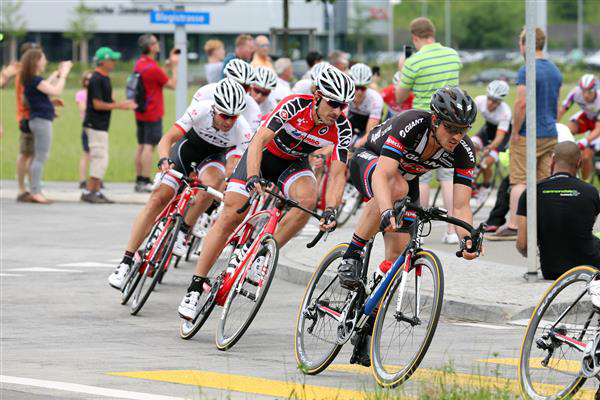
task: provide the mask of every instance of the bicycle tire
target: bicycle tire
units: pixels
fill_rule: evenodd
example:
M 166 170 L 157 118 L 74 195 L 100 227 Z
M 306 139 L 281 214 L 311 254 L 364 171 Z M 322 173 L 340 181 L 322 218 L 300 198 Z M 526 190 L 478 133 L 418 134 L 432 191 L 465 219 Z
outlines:
M 566 309 L 561 311 L 560 306 L 574 304 L 575 297 L 570 301 L 556 300 L 559 295 L 567 290 L 572 291 L 572 294 L 579 293 L 584 290 L 592 276 L 596 274 L 597 270 L 590 266 L 578 266 L 564 273 L 547 289 L 533 312 L 524 337 L 519 358 L 519 385 L 521 392 L 525 399 L 533 399 L 537 400 L 567 398 L 574 396 L 587 379 L 580 374 L 573 379 L 565 378 L 569 382 L 564 385 L 560 384 L 557 379 L 552 378 L 550 384 L 535 382 L 531 375 L 533 370 L 537 369 L 550 371 L 554 369 L 541 365 L 536 369 L 538 357 L 532 357 L 531 351 L 535 345 L 535 351 L 544 350 L 536 343 L 541 337 L 541 333 L 537 330 L 543 321 L 547 322 L 557 320 L 551 318 L 549 314 L 554 313 L 561 315 Z M 566 331 L 575 331 L 579 325 L 577 321 L 564 324 Z M 583 283 L 580 288 L 568 287 L 578 282 Z M 581 362 L 581 353 L 577 353 L 578 359 L 573 361 Z M 553 388 L 560 391 L 556 393 L 548 393 Z M 568 310 L 562 318 L 563 322 L 569 314 Z M 561 360 L 557 360 L 556 366 L 561 367 Z M 590 320 L 595 312 L 588 312 Z M 560 353 L 564 355 L 565 353 L 559 344 Z M 589 327 L 584 325 L 583 335 Z M 591 304 L 587 309 L 592 310 Z M 538 393 L 542 391 L 546 393 Z
M 355 215 L 362 202 L 362 195 L 355 189 L 351 196 L 346 200 L 352 203 L 351 207 L 346 208 L 346 204 L 343 204 L 339 209 L 339 217 L 337 220 L 337 226 L 340 227 L 347 223 L 352 216 Z M 347 210 L 346 212 L 343 210 Z
M 239 327 L 230 335 L 226 338 L 226 327 L 233 303 L 238 298 L 248 296 L 240 296 L 243 284 L 247 282 L 254 286 L 253 281 L 250 280 L 247 273 L 240 273 L 230 291 L 224 304 L 222 314 L 216 332 L 216 345 L 218 349 L 224 351 L 229 349 L 235 345 L 244 334 L 251 324 L 256 316 L 267 294 L 274 276 L 277 265 L 279 250 L 276 240 L 269 234 L 262 239 L 261 245 L 255 254 L 253 259 L 249 261 L 246 269 L 252 268 L 254 262 L 257 256 L 262 255 L 264 249 L 270 246 L 269 251 L 271 255 L 268 259 L 268 263 L 263 266 L 263 274 L 256 283 L 257 288 L 262 287 L 257 296 L 254 300 L 254 304 L 249 311 L 248 315 Z
M 216 304 L 216 297 L 222 282 L 222 276 L 219 276 L 213 281 L 211 290 L 206 298 L 201 310 L 196 318 L 192 321 L 182 320 L 180 324 L 180 337 L 183 339 L 188 340 L 194 337 L 204 324 L 210 315 Z
M 153 259 L 145 261 L 146 267 L 143 276 L 135 291 L 130 313 L 132 315 L 137 315 L 145 304 L 156 285 L 164 273 L 165 263 L 171 260 L 171 255 L 182 221 L 182 217 L 177 217 L 174 221 L 163 229 L 168 229 L 159 243 L 155 242 L 153 246 L 157 246 Z M 140 297 L 144 282 L 152 271 L 151 264 L 154 263 L 154 273 L 149 284 L 144 292 Z
M 396 291 L 401 287 L 401 279 L 404 268 L 400 268 L 394 277 L 391 284 L 387 289 L 382 299 L 375 321 L 370 352 L 372 363 L 371 370 L 378 384 L 384 387 L 395 387 L 407 380 L 419 366 L 431 343 L 438 324 L 443 300 L 444 284 L 443 272 L 440 261 L 434 253 L 424 250 L 417 253 L 413 259 L 411 268 L 405 277 L 409 279 L 411 275 L 420 276 L 421 286 L 425 279 L 425 269 L 429 270 L 433 286 L 429 321 L 426 323 L 424 336 L 420 343 L 416 340 L 412 341 L 407 338 L 403 344 L 407 345 L 416 344 L 415 353 L 407 361 L 397 362 L 409 352 L 399 349 L 397 357 L 393 360 L 382 358 L 382 349 L 386 348 L 387 353 L 398 346 L 386 346 L 381 344 L 384 328 L 387 337 L 386 315 L 399 322 L 398 312 L 393 306 L 397 306 Z M 403 296 L 401 314 L 407 330 L 419 325 L 425 310 L 424 304 L 429 298 L 421 294 L 419 297 L 423 304 L 419 304 L 420 314 L 416 315 L 416 305 L 413 309 L 412 322 L 406 321 L 411 318 L 410 309 L 411 300 L 407 282 Z M 388 372 L 392 368 L 400 370 L 393 372 Z M 396 311 L 393 315 L 388 314 L 388 310 L 392 312 Z M 417 269 L 420 265 L 420 275 Z M 404 328 L 400 333 L 405 334 Z M 391 365 L 392 362 L 399 366 Z M 408 303 L 408 309 L 404 308 Z
M 196 236 L 192 235 L 192 238 L 187 250 L 185 257 L 185 261 L 188 262 L 193 254 L 194 254 L 200 244 L 201 239 L 197 238 Z
M 342 346 L 335 341 L 337 338 L 337 325 L 334 329 L 336 337 L 332 339 L 333 346 L 323 351 L 324 355 L 316 360 L 312 360 L 312 355 L 308 354 L 308 350 L 306 344 L 304 327 L 309 317 L 308 310 L 313 294 L 317 288 L 320 280 L 328 269 L 337 259 L 341 259 L 348 246 L 347 242 L 336 246 L 328 253 L 325 256 L 313 274 L 308 284 L 301 304 L 299 310 L 295 330 L 295 355 L 298 367 L 304 374 L 315 375 L 320 373 L 328 367 L 338 354 Z M 331 281 L 337 280 L 337 268 L 330 271 Z M 316 326 L 318 321 L 314 321 L 312 329 Z M 316 316 L 320 316 L 317 311 Z M 312 334 L 312 332 L 307 332 L 307 334 Z
M 489 192 L 488 190 L 484 199 L 477 199 L 477 203 L 472 213 L 474 215 L 478 213 L 482 209 L 494 190 L 498 184 L 498 181 L 502 180 L 499 161 L 494 163 L 494 172 L 491 183 Z

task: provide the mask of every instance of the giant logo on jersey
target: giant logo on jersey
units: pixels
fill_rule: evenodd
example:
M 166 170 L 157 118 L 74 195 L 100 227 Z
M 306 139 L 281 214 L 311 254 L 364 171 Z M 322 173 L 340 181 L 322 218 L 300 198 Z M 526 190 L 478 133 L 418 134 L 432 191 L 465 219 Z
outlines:
M 405 126 L 405 128 L 399 131 L 399 135 L 402 137 L 406 137 L 406 133 L 407 134 L 417 125 L 421 123 L 424 119 L 425 118 L 419 118 L 417 119 L 412 121 Z

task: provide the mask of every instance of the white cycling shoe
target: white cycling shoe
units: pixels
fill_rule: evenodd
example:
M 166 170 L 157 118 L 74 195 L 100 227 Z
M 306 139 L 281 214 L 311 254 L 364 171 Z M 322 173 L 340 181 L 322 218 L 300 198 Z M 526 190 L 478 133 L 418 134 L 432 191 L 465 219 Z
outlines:
M 120 263 L 116 269 L 108 278 L 109 285 L 114 288 L 121 291 L 124 285 L 131 266 L 126 263 Z
M 177 238 L 172 251 L 173 255 L 180 257 L 182 257 L 186 254 L 187 248 L 185 241 L 187 235 L 183 232 L 180 230 L 177 235 Z
M 200 297 L 200 293 L 196 291 L 192 291 L 187 293 L 184 297 L 178 308 L 178 312 L 180 317 L 186 320 L 191 321 L 197 316 L 198 312 L 198 306 Z

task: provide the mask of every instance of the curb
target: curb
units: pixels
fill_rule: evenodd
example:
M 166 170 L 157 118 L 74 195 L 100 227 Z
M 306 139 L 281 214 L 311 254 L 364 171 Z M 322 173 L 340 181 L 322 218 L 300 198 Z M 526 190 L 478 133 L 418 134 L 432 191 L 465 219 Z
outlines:
M 123 193 L 114 193 L 108 192 L 106 197 L 118 204 L 146 204 L 150 194 L 143 194 L 133 193 L 129 194 Z M 76 191 L 61 191 L 45 190 L 44 195 L 53 202 L 83 203 L 80 198 L 81 193 Z M 17 191 L 10 189 L 2 189 L 0 192 L 0 199 L 16 201 Z
M 467 321 L 491 323 L 499 323 L 503 324 L 512 320 L 530 318 L 532 312 L 534 307 L 526 307 L 522 308 L 514 305 L 488 304 L 471 302 L 457 298 L 450 297 L 444 294 L 441 316 L 446 318 Z M 294 262 L 281 256 L 277 267 L 276 276 L 279 278 L 291 283 L 297 284 L 305 287 L 311 279 L 313 271 L 308 267 Z

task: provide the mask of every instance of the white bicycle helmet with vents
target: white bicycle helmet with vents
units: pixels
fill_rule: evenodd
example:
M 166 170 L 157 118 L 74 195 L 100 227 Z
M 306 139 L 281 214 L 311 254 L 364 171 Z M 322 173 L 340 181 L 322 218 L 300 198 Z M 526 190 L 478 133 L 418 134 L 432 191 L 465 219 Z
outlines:
M 504 100 L 509 92 L 509 86 L 506 81 L 500 80 L 495 80 L 490 82 L 486 89 L 487 96 L 493 99 L 498 100 Z
M 263 88 L 267 90 L 274 90 L 277 85 L 277 76 L 273 70 L 269 68 L 263 67 L 257 67 L 255 70 L 255 80 L 253 83 L 259 87 Z
M 245 61 L 236 58 L 228 62 L 224 69 L 224 73 L 225 77 L 232 79 L 242 85 L 249 85 L 253 83 L 255 79 L 255 73 L 253 67 Z
M 327 68 L 322 70 L 317 79 L 317 89 L 325 98 L 339 102 L 348 103 L 354 100 L 355 94 L 355 86 L 353 80 L 348 75 L 336 68 Z
M 310 78 L 312 82 L 312 84 L 316 86 L 317 84 L 317 79 L 319 75 L 323 70 L 328 68 L 331 67 L 331 64 L 325 61 L 316 64 L 311 68 L 310 73 Z
M 221 113 L 232 116 L 241 114 L 246 109 L 246 93 L 242 85 L 232 79 L 226 78 L 218 82 L 214 94 L 215 109 Z
M 350 70 L 350 75 L 353 79 L 356 86 L 365 86 L 370 84 L 372 79 L 372 72 L 370 68 L 366 64 L 362 63 L 357 63 L 352 66 Z
M 584 74 L 580 79 L 579 84 L 580 88 L 584 90 L 591 90 L 596 89 L 598 85 L 596 77 L 592 74 Z

